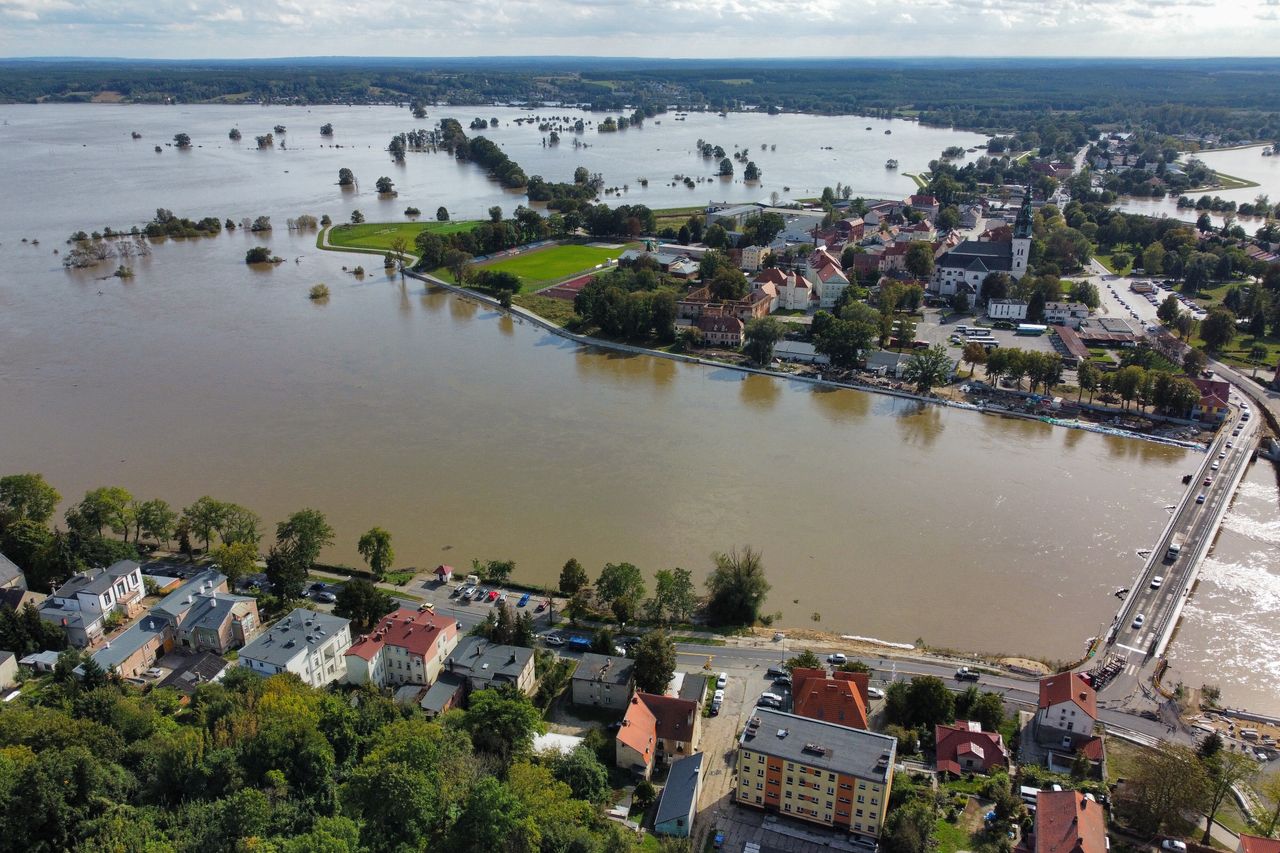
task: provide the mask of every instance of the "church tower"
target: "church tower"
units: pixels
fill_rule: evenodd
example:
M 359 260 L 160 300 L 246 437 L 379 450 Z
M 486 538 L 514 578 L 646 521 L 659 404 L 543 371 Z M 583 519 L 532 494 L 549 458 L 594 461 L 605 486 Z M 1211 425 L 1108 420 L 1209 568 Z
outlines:
M 1032 190 L 1029 184 L 1026 189 L 1023 201 L 1013 228 L 1012 244 L 1011 275 L 1014 279 L 1020 279 L 1026 274 L 1033 233 L 1033 221 L 1031 204 Z

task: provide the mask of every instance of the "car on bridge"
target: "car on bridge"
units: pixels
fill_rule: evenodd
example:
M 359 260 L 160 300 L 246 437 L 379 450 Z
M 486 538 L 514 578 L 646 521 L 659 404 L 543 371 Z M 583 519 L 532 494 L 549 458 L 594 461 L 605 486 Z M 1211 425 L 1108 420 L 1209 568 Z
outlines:
M 1141 614 L 1136 615 L 1132 623 L 1132 628 L 1137 629 L 1141 628 L 1145 622 L 1145 615 L 1140 613 Z
M 967 667 L 960 667 L 955 674 L 956 681 L 968 681 L 977 682 L 980 678 L 980 673 Z
M 1159 589 L 1162 585 L 1164 581 L 1164 576 L 1156 576 L 1151 579 L 1150 586 L 1153 589 Z

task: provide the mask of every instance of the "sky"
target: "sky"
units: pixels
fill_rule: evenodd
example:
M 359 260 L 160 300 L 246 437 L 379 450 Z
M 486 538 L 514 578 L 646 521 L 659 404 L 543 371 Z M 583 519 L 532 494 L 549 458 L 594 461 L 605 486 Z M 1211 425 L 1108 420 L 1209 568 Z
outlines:
M 856 0 L 546 0 L 359 0 L 179 0 L 143 3 L 138 0 L 0 0 L 0 55 L 165 58 L 243 58 L 334 55 L 353 56 L 433 56 L 572 55 L 668 57 L 1085 56 L 1275 56 L 1280 53 L 1280 0 Z

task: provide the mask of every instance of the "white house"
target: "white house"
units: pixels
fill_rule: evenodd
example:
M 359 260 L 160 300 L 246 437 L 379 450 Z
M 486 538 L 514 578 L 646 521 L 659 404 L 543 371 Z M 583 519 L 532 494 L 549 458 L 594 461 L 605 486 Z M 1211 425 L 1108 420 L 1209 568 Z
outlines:
M 239 662 L 253 671 L 266 676 L 287 672 L 294 673 L 310 686 L 319 687 L 344 679 L 346 672 L 345 653 L 352 645 L 349 620 L 321 612 L 299 608 L 294 610 L 240 651 Z
M 1039 698 L 1036 718 L 1037 726 L 1037 736 L 1043 740 L 1055 740 L 1060 737 L 1071 741 L 1091 738 L 1097 717 L 1096 692 L 1078 673 L 1066 672 L 1042 678 L 1039 683 Z
M 741 268 L 747 272 L 758 272 L 772 252 L 769 247 L 765 247 L 752 245 L 746 247 L 741 250 Z
M 402 607 L 381 619 L 370 633 L 359 638 L 345 653 L 346 681 L 353 684 L 371 683 L 378 687 L 395 686 L 407 684 L 430 685 L 437 679 L 447 657 L 457 645 L 457 620 L 424 610 L 418 611 Z
M 1044 307 L 1044 319 L 1046 323 L 1057 325 L 1064 325 L 1076 329 L 1080 328 L 1082 321 L 1087 320 L 1090 313 L 1088 306 L 1082 303 L 1052 302 L 1047 302 Z
M 987 315 L 994 320 L 1025 321 L 1027 315 L 1028 303 L 1024 301 L 1015 299 L 990 299 L 987 305 Z
M 777 308 L 780 310 L 807 311 L 812 303 L 816 301 L 816 294 L 813 287 L 805 277 L 789 271 L 786 275 L 784 282 L 777 286 L 778 296 Z
M 117 613 L 123 618 L 131 618 L 141 610 L 145 589 L 140 564 L 130 560 L 121 560 L 107 568 L 76 574 L 49 596 L 41 606 L 40 615 L 43 620 L 65 627 L 71 645 L 82 647 L 95 643 L 103 634 L 107 618 Z

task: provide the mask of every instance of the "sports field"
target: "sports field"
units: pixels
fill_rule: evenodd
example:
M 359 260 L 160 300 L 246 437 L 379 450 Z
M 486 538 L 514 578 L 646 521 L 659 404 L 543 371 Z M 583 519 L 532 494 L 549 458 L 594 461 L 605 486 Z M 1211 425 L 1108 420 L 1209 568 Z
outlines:
M 414 241 L 418 234 L 424 231 L 430 231 L 437 234 L 449 234 L 472 230 L 480 222 L 476 220 L 442 222 L 430 221 L 391 223 L 371 223 L 336 225 L 329 230 L 329 243 L 335 247 L 381 251 L 390 251 L 392 239 L 401 235 L 406 241 L 410 252 L 414 252 Z
M 521 278 L 525 292 L 538 290 L 562 280 L 576 273 L 588 271 L 621 255 L 627 247 L 621 246 L 610 248 L 573 244 L 552 246 L 523 253 L 482 265 L 482 268 L 510 272 Z

